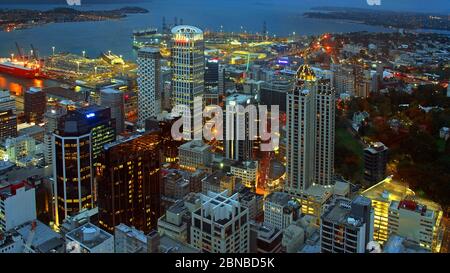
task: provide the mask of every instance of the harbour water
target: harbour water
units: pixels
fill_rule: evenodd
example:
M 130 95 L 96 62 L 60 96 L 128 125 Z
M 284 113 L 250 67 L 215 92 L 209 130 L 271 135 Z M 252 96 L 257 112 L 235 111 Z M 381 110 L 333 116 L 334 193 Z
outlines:
M 229 0 L 223 1 L 201 0 L 154 0 L 145 2 L 117 4 L 84 4 L 77 9 L 90 10 L 108 10 L 120 8 L 126 6 L 140 6 L 150 11 L 146 14 L 134 14 L 120 20 L 93 22 L 79 22 L 55 23 L 9 32 L 0 32 L 0 56 L 7 57 L 16 52 L 15 41 L 28 52 L 31 48 L 32 43 L 42 57 L 52 54 L 52 46 L 58 52 L 68 52 L 79 54 L 84 50 L 89 57 L 97 57 L 102 52 L 111 51 L 129 60 L 134 60 L 137 56 L 132 47 L 132 30 L 154 27 L 161 29 L 162 25 L 162 18 L 165 17 L 168 24 L 172 24 L 176 17 L 179 22 L 198 26 L 203 29 L 210 30 L 261 32 L 263 28 L 263 22 L 267 23 L 267 29 L 270 35 L 287 36 L 295 32 L 298 35 L 311 35 L 325 33 L 364 31 L 374 32 L 393 31 L 382 27 L 365 25 L 356 23 L 332 20 L 325 20 L 302 17 L 304 12 L 321 3 L 321 0 L 313 1 L 287 0 L 283 1 L 273 0 Z M 54 84 L 50 81 L 33 81 L 13 78 L 0 75 L 0 88 L 25 89 L 30 86 Z M 0 8 L 21 8 L 46 10 L 67 5 L 10 5 L 0 4 Z

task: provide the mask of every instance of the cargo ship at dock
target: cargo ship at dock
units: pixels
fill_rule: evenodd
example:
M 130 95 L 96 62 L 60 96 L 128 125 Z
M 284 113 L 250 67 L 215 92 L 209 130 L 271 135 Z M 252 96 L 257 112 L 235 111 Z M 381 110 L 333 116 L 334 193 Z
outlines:
M 41 77 L 41 65 L 36 62 L 20 61 L 9 59 L 0 59 L 0 73 L 8 74 L 17 77 L 33 79 Z

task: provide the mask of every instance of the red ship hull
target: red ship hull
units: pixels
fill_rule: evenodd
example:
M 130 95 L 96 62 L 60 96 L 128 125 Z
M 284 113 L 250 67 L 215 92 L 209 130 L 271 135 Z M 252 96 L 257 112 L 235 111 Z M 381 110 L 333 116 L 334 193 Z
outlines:
M 38 69 L 33 69 L 21 68 L 0 64 L 0 73 L 3 73 L 18 77 L 33 79 L 40 77 L 40 70 Z

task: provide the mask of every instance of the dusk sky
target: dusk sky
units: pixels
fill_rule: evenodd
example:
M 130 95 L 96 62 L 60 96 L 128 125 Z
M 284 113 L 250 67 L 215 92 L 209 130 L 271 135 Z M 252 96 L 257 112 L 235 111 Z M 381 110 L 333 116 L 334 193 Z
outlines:
M 413 11 L 448 13 L 450 12 L 449 0 L 432 0 L 428 1 L 418 0 L 380 0 L 382 9 L 396 10 Z M 370 8 L 366 0 L 242 0 L 245 1 L 251 1 L 258 4 L 270 1 L 274 2 L 278 2 L 281 4 L 298 2 L 299 6 L 303 6 L 307 7 L 324 5 L 331 6 L 359 7 L 364 8 Z M 45 4 L 52 3 L 52 4 L 59 3 L 64 4 L 67 0 L 0 0 L 0 3 L 5 4 L 30 3 L 37 4 L 41 3 Z M 148 2 L 169 1 L 171 0 L 80 0 L 84 3 L 122 3 L 127 4 L 143 2 Z M 218 1 L 216 0 L 192 0 L 195 1 Z M 235 0 L 226 0 L 230 2 Z

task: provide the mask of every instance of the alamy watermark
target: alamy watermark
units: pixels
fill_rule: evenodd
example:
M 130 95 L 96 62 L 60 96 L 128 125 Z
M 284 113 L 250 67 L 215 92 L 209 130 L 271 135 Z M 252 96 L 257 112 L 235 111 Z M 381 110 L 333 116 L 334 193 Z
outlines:
M 66 0 L 67 4 L 70 6 L 80 6 L 81 4 L 81 0 Z
M 181 117 L 175 121 L 171 129 L 172 138 L 176 140 L 204 140 L 208 141 L 217 140 L 234 141 L 257 140 L 261 140 L 260 151 L 273 151 L 278 148 L 280 135 L 279 130 L 279 105 L 271 105 L 269 113 L 267 105 L 257 105 L 249 104 L 245 107 L 235 103 L 231 103 L 226 106 L 225 112 L 226 130 L 224 135 L 224 111 L 219 105 L 209 105 L 204 108 L 201 96 L 194 99 L 194 106 L 192 110 L 188 105 L 178 104 L 172 110 L 172 115 Z
M 381 5 L 381 0 L 366 0 L 367 4 L 371 6 L 377 5 L 377 6 Z

